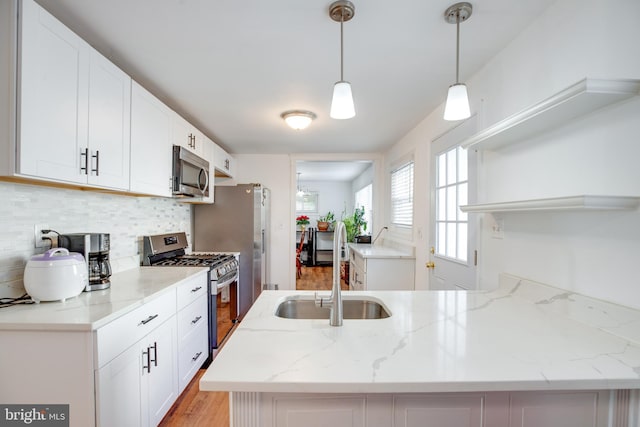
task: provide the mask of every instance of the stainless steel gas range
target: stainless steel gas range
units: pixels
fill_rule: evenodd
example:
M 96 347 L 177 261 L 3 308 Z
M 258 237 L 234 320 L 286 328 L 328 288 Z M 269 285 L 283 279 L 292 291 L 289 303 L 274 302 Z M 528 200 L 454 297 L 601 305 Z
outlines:
M 162 267 L 166 266 L 177 267 L 185 266 L 194 267 L 200 266 L 209 268 L 209 326 L 210 358 L 221 343 L 218 339 L 218 321 L 217 304 L 218 294 L 228 290 L 230 313 L 230 322 L 236 322 L 238 318 L 237 284 L 238 278 L 238 257 L 229 253 L 208 252 L 186 253 L 188 245 L 186 233 L 181 232 L 167 234 L 143 236 L 143 265 L 147 266 Z

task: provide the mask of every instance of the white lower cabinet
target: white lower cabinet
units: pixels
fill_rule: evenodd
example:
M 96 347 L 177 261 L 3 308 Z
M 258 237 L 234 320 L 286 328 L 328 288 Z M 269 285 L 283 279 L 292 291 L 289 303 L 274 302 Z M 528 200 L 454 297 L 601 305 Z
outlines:
M 414 290 L 415 259 L 411 258 L 386 257 L 364 257 L 354 250 L 350 250 L 350 267 L 349 290 Z
M 208 355 L 207 349 L 208 345 L 208 306 L 206 286 L 204 286 L 197 299 L 178 311 L 177 319 L 178 321 L 178 376 L 179 392 L 182 392 L 193 378 L 206 359 Z
M 231 393 L 233 427 L 313 427 L 317 426 L 346 427 L 386 427 L 390 426 L 401 427 L 605 427 L 622 427 L 629 411 L 629 399 L 617 398 L 619 392 L 605 390 L 601 391 L 547 391 L 385 394 L 238 393 Z
M 174 316 L 161 325 L 140 341 L 97 371 L 96 377 L 97 415 L 98 426 L 155 426 L 160 422 L 178 396 L 178 387 L 176 363 L 176 325 Z

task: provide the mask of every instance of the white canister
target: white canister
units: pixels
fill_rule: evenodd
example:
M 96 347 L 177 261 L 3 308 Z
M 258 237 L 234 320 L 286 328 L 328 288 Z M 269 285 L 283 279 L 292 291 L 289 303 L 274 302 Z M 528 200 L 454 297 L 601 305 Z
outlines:
M 46 301 L 56 301 L 74 297 L 80 294 L 88 284 L 88 270 L 84 257 L 78 253 L 71 253 L 65 248 L 55 248 L 47 251 L 43 254 L 32 256 L 26 266 L 23 280 L 25 289 L 35 302 Z

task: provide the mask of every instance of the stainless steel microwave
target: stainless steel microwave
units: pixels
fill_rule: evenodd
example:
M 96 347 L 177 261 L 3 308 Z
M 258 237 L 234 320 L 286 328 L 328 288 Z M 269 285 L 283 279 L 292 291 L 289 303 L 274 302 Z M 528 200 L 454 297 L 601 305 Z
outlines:
M 185 148 L 174 144 L 173 149 L 173 187 L 172 192 L 174 197 L 208 197 L 210 180 L 209 177 L 209 162 L 191 152 Z

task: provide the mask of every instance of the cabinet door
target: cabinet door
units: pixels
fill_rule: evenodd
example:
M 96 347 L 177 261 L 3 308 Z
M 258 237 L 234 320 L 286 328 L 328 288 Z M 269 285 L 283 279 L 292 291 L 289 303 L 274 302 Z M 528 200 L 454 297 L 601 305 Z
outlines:
M 451 394 L 449 395 L 404 395 L 394 397 L 393 408 L 394 426 L 401 427 L 421 427 L 427 425 L 443 427 L 473 427 L 485 425 L 484 420 L 484 410 L 485 396 L 481 394 Z M 428 419 L 428 424 L 424 423 Z
M 350 273 L 349 284 L 350 290 L 366 290 L 366 275 L 363 269 L 359 267 L 360 266 L 352 261 L 350 263 Z
M 511 394 L 509 413 L 509 427 L 607 427 L 609 391 L 587 391 L 565 392 L 542 391 L 540 392 L 519 392 Z
M 79 168 L 85 164 L 84 152 L 87 146 L 87 133 L 89 45 L 38 5 L 31 0 L 24 0 L 22 6 L 20 83 L 19 88 L 19 144 L 17 164 L 17 173 L 75 183 L 86 183 L 87 175 Z
M 367 278 L 366 287 L 367 290 L 414 290 L 415 284 L 414 285 L 415 259 L 391 258 L 366 258 L 366 267 Z
M 141 345 L 134 345 L 104 366 L 96 372 L 96 418 L 98 427 L 125 426 L 137 427 L 147 425 L 148 421 L 147 416 L 142 411 L 142 399 L 143 393 L 142 380 L 143 358 L 146 364 L 146 358 L 143 357 Z
M 204 157 L 205 151 L 204 146 L 205 148 L 205 143 L 206 139 L 205 135 L 196 128 L 192 127 L 191 130 L 193 135 L 192 140 L 191 150 L 200 157 Z
M 273 413 L 271 419 L 263 419 L 265 427 L 273 426 L 302 427 L 323 427 L 327 426 L 338 427 L 353 427 L 365 425 L 366 400 L 365 396 L 357 395 L 329 395 L 325 396 L 313 395 L 306 396 L 302 394 L 297 396 L 272 394 L 266 394 L 265 397 L 273 407 Z
M 218 145 L 214 143 L 214 156 L 215 176 L 218 178 L 233 178 L 235 171 L 235 160 L 223 149 Z
M 130 191 L 138 193 L 166 197 L 171 197 L 172 155 L 171 132 L 171 119 L 173 112 L 163 103 L 133 80 L 132 85 L 131 114 L 131 172 Z
M 189 150 L 190 151 L 194 152 L 193 143 L 193 134 L 191 125 L 183 118 L 178 114 L 172 111 L 171 126 L 171 141 L 173 145 L 179 145 Z
M 129 190 L 130 133 L 131 103 L 131 78 L 96 51 L 92 49 L 91 56 L 89 77 L 88 144 L 90 157 L 89 162 L 90 168 L 87 182 L 98 186 L 124 190 Z
M 178 390 L 176 330 L 176 320 L 174 316 L 157 328 L 145 339 L 149 350 L 150 372 L 143 370 L 143 382 L 146 377 L 147 404 L 149 417 L 149 424 L 153 426 L 158 425 L 178 396 Z

